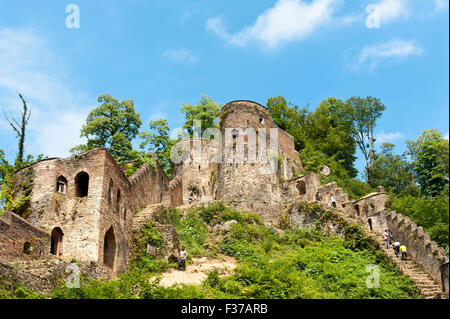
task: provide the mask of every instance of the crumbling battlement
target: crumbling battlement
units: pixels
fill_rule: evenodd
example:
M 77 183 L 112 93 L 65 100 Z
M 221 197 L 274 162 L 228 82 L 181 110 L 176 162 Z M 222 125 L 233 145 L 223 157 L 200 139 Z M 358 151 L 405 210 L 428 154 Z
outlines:
M 435 242 L 431 240 L 429 235 L 424 232 L 423 228 L 410 220 L 410 218 L 394 211 L 384 211 L 372 215 L 369 219 L 374 230 L 382 232 L 386 229 L 392 230 L 394 240 L 406 245 L 408 250 L 408 254 L 414 258 L 437 283 L 442 284 L 441 273 L 441 266 L 449 260 L 445 253 L 445 251 L 441 248 Z M 447 282 L 449 280 L 447 271 Z
M 178 176 L 176 177 L 170 181 L 169 185 L 169 189 L 171 198 L 171 204 L 174 206 L 178 206 L 183 205 L 183 182 L 182 177 Z
M 155 170 L 147 163 L 145 163 L 129 178 L 130 182 L 130 191 L 133 195 L 131 199 L 133 201 L 134 211 L 145 208 L 148 204 L 162 203 L 165 194 L 169 193 L 169 181 L 165 173 L 156 160 Z

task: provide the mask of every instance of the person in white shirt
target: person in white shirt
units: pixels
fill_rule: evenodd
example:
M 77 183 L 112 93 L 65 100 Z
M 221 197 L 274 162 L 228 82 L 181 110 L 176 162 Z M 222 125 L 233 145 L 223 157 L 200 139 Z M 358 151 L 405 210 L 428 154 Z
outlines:
M 385 241 L 385 248 L 388 249 L 389 249 L 389 235 L 387 230 L 386 229 L 382 236 Z
M 393 244 L 395 252 L 396 257 L 398 258 L 400 251 L 400 244 L 401 246 L 400 242 L 396 241 Z
M 331 202 L 333 207 L 336 208 L 336 200 L 334 196 L 332 194 L 331 197 Z
M 184 245 L 179 253 L 179 270 L 181 271 L 185 271 L 186 269 L 186 260 L 188 256 L 187 250 L 186 252 Z

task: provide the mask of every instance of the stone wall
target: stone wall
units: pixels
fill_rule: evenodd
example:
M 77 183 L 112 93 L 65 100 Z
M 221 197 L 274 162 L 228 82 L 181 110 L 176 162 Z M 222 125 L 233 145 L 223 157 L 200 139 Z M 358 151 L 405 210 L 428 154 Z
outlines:
M 430 240 L 430 236 L 424 232 L 423 228 L 419 226 L 419 227 L 407 217 L 393 211 L 391 212 L 383 211 L 370 216 L 369 220 L 370 220 L 374 230 L 382 232 L 386 229 L 392 230 L 394 240 L 406 245 L 408 250 L 408 254 L 413 257 L 436 282 L 442 285 L 441 274 L 441 268 L 442 264 L 448 262 L 448 256 L 446 256 L 444 250 L 437 245 L 434 241 Z
M 26 220 L 11 212 L 5 212 L 0 217 L 0 260 L 11 260 L 20 258 L 27 259 L 37 259 L 48 255 L 50 248 L 50 235 L 44 231 L 31 224 Z
M 183 181 L 181 177 L 178 176 L 171 180 L 169 184 L 169 188 L 171 199 L 171 205 L 176 207 L 177 206 L 183 205 L 184 201 L 183 200 Z
M 357 200 L 352 202 L 352 206 L 353 208 L 354 214 L 360 218 L 367 218 L 380 212 L 385 210 L 389 205 L 389 196 L 384 191 L 381 187 L 378 192 L 369 194 Z
M 28 222 L 50 233 L 57 228 L 62 232 L 62 244 L 57 255 L 64 257 L 87 261 L 93 260 L 97 261 L 100 237 L 99 227 L 103 186 L 103 175 L 105 163 L 106 149 L 97 149 L 92 151 L 70 157 L 66 159 L 53 159 L 41 161 L 24 170 L 20 170 L 17 174 L 19 181 L 24 174 L 29 175 L 28 171 L 32 171 L 33 186 L 30 200 Z M 89 177 L 86 188 L 87 194 L 76 194 L 83 187 L 79 173 Z M 57 191 L 57 183 L 59 177 L 65 181 L 64 189 Z M 19 195 L 22 188 L 21 184 L 16 184 L 18 192 Z
M 145 163 L 129 180 L 124 174 L 107 149 L 98 148 L 93 150 L 64 159 L 57 158 L 44 160 L 18 171 L 15 175 L 13 190 L 16 199 L 29 192 L 30 198 L 23 213 L 30 223 L 51 234 L 51 247 L 58 247 L 46 250 L 61 258 L 68 260 L 73 258 L 80 261 L 104 263 L 117 272 L 122 272 L 127 264 L 128 260 L 133 215 L 136 211 L 154 203 L 160 203 L 164 200 L 170 201 L 169 180 L 157 162 L 155 169 Z
M 165 196 L 169 194 L 169 181 L 165 173 L 156 160 L 156 165 L 154 169 L 148 163 L 144 163 L 129 179 L 131 185 L 130 188 L 130 192 L 132 195 L 131 200 L 134 206 L 134 211 L 144 208 L 150 204 L 162 203 Z
M 57 259 L 48 259 L 46 260 L 26 261 L 11 263 L 0 262 L 0 274 L 2 274 L 1 280 L 5 283 L 11 283 L 13 284 L 20 283 L 29 289 L 46 294 L 50 293 L 54 288 L 58 287 L 65 282 L 72 271 L 65 272 L 70 263 L 69 262 Z M 98 279 L 112 279 L 114 275 L 109 268 L 94 262 L 84 263 L 78 266 L 82 276 Z
M 180 141 L 177 145 L 179 148 L 180 152 L 185 152 L 185 155 L 180 163 L 173 164 L 172 172 L 173 178 L 178 178 L 182 180 L 182 201 L 187 204 L 190 197 L 194 202 L 206 202 L 214 199 L 215 189 L 214 178 L 217 165 L 212 159 L 214 155 L 217 151 L 217 147 L 211 147 L 212 144 L 208 140 L 195 138 L 191 138 Z
M 315 196 L 320 187 L 320 180 L 318 175 L 312 173 L 302 176 L 293 178 L 284 182 L 284 187 L 285 191 L 286 201 L 293 200 L 293 199 L 303 201 L 315 201 Z

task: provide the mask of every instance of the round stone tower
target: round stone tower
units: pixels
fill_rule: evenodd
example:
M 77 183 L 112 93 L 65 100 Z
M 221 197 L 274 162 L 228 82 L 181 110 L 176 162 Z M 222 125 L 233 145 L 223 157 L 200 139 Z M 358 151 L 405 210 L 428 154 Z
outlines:
M 301 165 L 298 159 L 298 154 L 295 150 L 292 137 L 275 126 L 268 109 L 260 104 L 250 101 L 241 100 L 228 103 L 222 108 L 220 126 L 222 137 L 222 160 L 218 167 L 217 186 L 215 194 L 216 199 L 231 202 L 234 206 L 258 213 L 266 220 L 276 219 L 282 200 L 282 182 L 287 179 L 292 178 Z

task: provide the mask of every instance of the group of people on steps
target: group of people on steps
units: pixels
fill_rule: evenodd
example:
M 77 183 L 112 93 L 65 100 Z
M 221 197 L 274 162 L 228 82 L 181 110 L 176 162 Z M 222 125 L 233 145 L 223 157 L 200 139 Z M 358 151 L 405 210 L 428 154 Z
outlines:
M 388 229 L 386 229 L 382 235 L 383 238 L 385 242 L 385 248 L 389 250 L 390 245 L 392 245 L 395 252 L 396 257 L 398 258 L 401 252 L 401 259 L 406 261 L 407 257 L 407 249 L 406 245 L 402 244 L 398 241 L 394 241 L 393 238 L 392 232 Z
M 394 241 L 393 238 L 392 232 L 388 229 L 386 229 L 382 236 L 385 241 L 385 249 L 389 249 L 390 245 L 392 245 L 395 252 L 396 257 L 398 258 L 401 252 L 401 259 L 406 261 L 407 257 L 407 249 L 406 245 L 402 244 L 398 241 Z M 334 196 L 332 195 L 330 196 L 327 192 L 325 195 L 325 202 L 329 205 L 330 201 L 332 207 L 336 208 L 336 200 Z M 316 201 L 320 201 L 323 199 L 318 191 L 315 196 Z
M 325 193 L 325 203 L 329 205 L 333 206 L 334 208 L 338 207 L 336 205 L 336 200 L 333 194 L 331 194 L 331 196 L 327 193 Z M 323 199 L 318 191 L 315 196 L 316 201 L 320 201 Z

